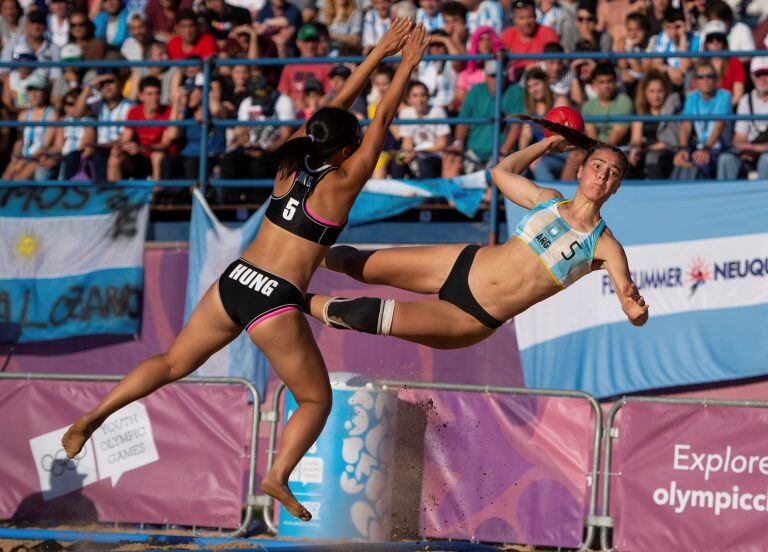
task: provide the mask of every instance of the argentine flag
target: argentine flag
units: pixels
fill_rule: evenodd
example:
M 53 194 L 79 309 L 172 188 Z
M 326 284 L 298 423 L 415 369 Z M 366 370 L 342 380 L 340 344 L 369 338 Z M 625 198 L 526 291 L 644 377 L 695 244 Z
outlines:
M 439 197 L 451 202 L 458 211 L 469 217 L 473 217 L 478 210 L 487 186 L 486 170 L 451 178 L 442 178 L 415 180 L 372 179 L 367 182 L 349 214 L 349 224 L 356 225 L 395 216 L 419 205 L 427 198 Z
M 600 398 L 650 389 L 746 378 L 768 373 L 768 183 L 762 181 L 697 182 L 689 183 L 624 183 L 602 208 L 602 217 L 626 251 L 633 279 L 650 307 L 648 324 L 636 328 L 626 320 L 605 269 L 593 272 L 565 290 L 518 315 L 514 320 L 526 386 L 586 391 Z M 512 233 L 525 210 L 506 200 L 508 230 Z M 566 197 L 573 197 L 576 186 L 552 183 Z
M 237 228 L 228 228 L 218 220 L 200 191 L 196 188 L 193 192 L 193 200 L 189 244 L 189 267 L 185 308 L 185 322 L 189 317 L 203 295 L 232 261 L 238 258 L 255 237 L 263 219 L 268 201 L 243 224 Z M 214 354 L 195 373 L 199 376 L 238 377 L 249 380 L 257 387 L 260 397 L 264 397 L 269 367 L 267 359 L 253 343 L 244 331 L 227 346 Z
M 43 341 L 95 334 L 138 334 L 140 330 L 143 282 L 143 250 L 148 217 L 149 188 L 64 186 L 60 187 L 0 187 L 0 322 L 18 323 L 22 326 L 21 342 Z

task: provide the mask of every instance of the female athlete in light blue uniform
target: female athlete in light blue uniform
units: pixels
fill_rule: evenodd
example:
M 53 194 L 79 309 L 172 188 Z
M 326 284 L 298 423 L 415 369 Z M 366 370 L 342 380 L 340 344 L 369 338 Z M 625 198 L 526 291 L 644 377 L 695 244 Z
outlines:
M 333 247 L 326 256 L 325 267 L 348 275 L 364 283 L 389 285 L 418 293 L 439 295 L 439 300 L 407 302 L 369 298 L 347 299 L 316 295 L 309 298 L 311 315 L 333 327 L 389 335 L 437 348 L 458 348 L 472 345 L 488 337 L 505 321 L 562 290 L 593 270 L 607 269 L 625 314 L 633 325 L 643 325 L 648 319 L 648 307 L 632 281 L 625 252 L 600 215 L 600 208 L 618 189 L 627 168 L 627 159 L 619 149 L 600 144 L 589 150 L 578 173 L 579 187 L 573 198 L 565 201 L 558 190 L 542 187 L 518 174 L 542 155 L 563 149 L 565 138 L 554 135 L 507 157 L 491 170 L 492 179 L 506 198 L 529 210 L 517 226 L 513 239 L 496 246 L 456 245 L 392 248 L 365 252 L 346 246 Z

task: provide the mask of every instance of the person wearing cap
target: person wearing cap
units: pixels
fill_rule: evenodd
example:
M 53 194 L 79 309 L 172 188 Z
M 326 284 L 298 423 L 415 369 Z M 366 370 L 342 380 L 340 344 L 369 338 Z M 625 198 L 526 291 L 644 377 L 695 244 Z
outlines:
M 672 174 L 672 179 L 681 179 L 714 178 L 716 174 L 718 155 L 727 148 L 730 142 L 731 127 L 725 120 L 693 120 L 681 121 L 678 141 L 680 149 L 675 156 L 673 162 L 675 167 Z M 700 59 L 693 65 L 695 90 L 686 94 L 682 114 L 690 116 L 705 115 L 715 116 L 720 115 L 728 115 L 732 113 L 731 93 L 718 87 L 719 76 L 709 60 Z
M 536 23 L 536 10 L 534 0 L 515 0 L 512 5 L 514 26 L 505 29 L 501 36 L 502 43 L 513 53 L 529 53 L 534 54 L 542 52 L 545 44 L 559 41 L 558 37 L 554 30 L 549 27 Z M 510 78 L 517 81 L 527 67 L 538 62 L 533 59 L 517 59 L 510 62 Z
M 682 10 L 669 7 L 665 12 L 662 24 L 662 32 L 652 37 L 647 50 L 654 53 L 664 53 L 685 52 L 698 50 L 698 36 L 688 32 L 685 16 Z M 646 70 L 653 68 L 666 73 L 673 85 L 679 88 L 684 87 L 686 74 L 692 66 L 692 58 L 684 58 L 670 57 L 662 58 L 648 59 L 645 66 Z
M 25 48 L 33 53 L 38 61 L 59 61 L 59 48 L 46 38 L 47 20 L 46 14 L 37 9 L 32 9 L 24 19 L 24 33 L 6 42 L 0 54 L 0 61 L 12 62 L 13 53 L 17 47 Z M 61 70 L 57 68 L 40 68 L 35 71 L 42 74 L 53 81 L 60 76 Z M 0 69 L 0 72 L 8 72 L 8 69 Z
M 494 124 L 478 124 L 472 125 L 460 124 L 455 126 L 455 140 L 444 157 L 443 176 L 452 177 L 461 173 L 463 156 L 463 167 L 466 172 L 472 172 L 485 168 L 492 156 L 494 136 Z M 459 117 L 475 117 L 491 119 L 494 115 L 494 101 L 497 82 L 497 61 L 488 59 L 484 64 L 485 81 L 472 87 L 463 102 Z M 501 108 L 505 115 L 525 112 L 523 89 L 516 84 L 507 84 L 508 80 L 502 76 L 499 80 L 505 89 L 502 95 Z M 520 133 L 520 124 L 510 124 L 505 136 L 499 136 L 502 152 L 510 152 L 519 139 Z
M 325 0 L 322 11 L 320 12 L 319 21 L 328 26 L 332 47 L 339 48 L 344 45 L 348 45 L 360 48 L 362 43 L 363 14 L 357 7 L 355 0 Z
M 303 107 L 296 112 L 299 119 L 308 120 L 315 111 L 321 107 L 323 98 L 323 85 L 312 76 L 305 81 L 303 93 Z
M 329 63 L 311 64 L 299 64 L 286 65 L 282 72 L 278 86 L 278 90 L 291 98 L 297 109 L 303 109 L 303 92 L 306 80 L 313 77 L 322 84 L 324 90 L 328 89 L 329 74 L 333 65 Z M 296 35 L 297 43 L 301 58 L 309 59 L 318 57 L 319 39 L 319 32 L 314 24 L 309 23 L 302 26 Z
M 71 90 L 79 90 L 82 86 L 87 69 L 76 67 L 62 67 L 62 75 L 52 83 L 51 100 L 54 106 L 59 110 L 63 97 Z M 67 43 L 61 49 L 61 61 L 81 61 L 83 58 L 83 50 L 77 43 Z M 95 75 L 95 71 L 91 71 L 89 77 L 92 79 Z
M 271 38 L 278 48 L 279 57 L 288 57 L 294 55 L 295 45 L 294 39 L 297 31 L 302 27 L 303 19 L 301 12 L 295 5 L 284 0 L 269 0 L 259 11 L 255 19 L 254 27 L 258 34 Z
M 2 80 L 2 85 L 3 103 L 10 113 L 16 115 L 21 109 L 29 108 L 29 98 L 27 92 L 27 81 L 32 75 L 37 74 L 32 67 L 19 66 L 7 73 L 0 73 Z M 19 45 L 14 50 L 12 57 L 12 61 L 23 62 L 35 62 L 37 59 L 32 50 L 25 46 Z
M 329 105 L 351 75 L 352 71 L 349 67 L 343 64 L 335 64 L 332 68 L 329 74 L 329 87 L 323 100 L 321 105 Z M 364 119 L 367 109 L 365 99 L 360 95 L 353 103 L 349 110 L 360 119 Z
M 218 53 L 218 48 L 215 37 L 209 33 L 200 33 L 198 26 L 197 16 L 192 9 L 182 10 L 177 14 L 175 27 L 176 35 L 168 41 L 167 49 L 170 60 L 183 59 L 187 59 L 193 56 L 197 56 L 203 59 Z
M 768 179 L 768 120 L 738 120 L 735 124 L 732 149 L 722 153 L 719 157 L 717 163 L 717 180 L 734 180 L 751 170 L 757 170 L 759 179 Z M 755 89 L 742 97 L 737 106 L 737 113 L 741 115 L 768 115 L 768 57 L 754 57 L 750 64 L 750 75 Z
M 727 42 L 731 50 L 736 51 L 751 51 L 756 49 L 753 33 L 751 28 L 744 23 L 735 20 L 733 10 L 729 4 L 721 0 L 716 0 L 707 3 L 706 12 L 707 19 L 710 21 L 719 21 L 725 24 L 727 31 Z M 749 57 L 743 57 L 739 60 L 744 63 L 749 62 Z
M 720 78 L 720 87 L 731 92 L 732 96 L 732 103 L 735 107 L 745 92 L 746 74 L 743 64 L 735 57 L 727 57 L 709 58 Z M 725 23 L 714 20 L 707 23 L 701 33 L 701 41 L 704 51 L 728 51 L 727 30 Z
M 290 126 L 276 122 L 274 126 L 235 127 L 232 139 L 229 144 L 229 151 L 221 157 L 221 178 L 271 178 L 275 175 L 277 164 L 275 153 L 290 137 L 293 131 Z M 251 94 L 242 101 L 238 108 L 237 117 L 238 121 L 265 120 L 291 120 L 297 118 L 297 110 L 291 98 L 272 87 L 263 75 L 258 75 L 252 79 Z M 316 79 L 308 77 L 306 83 L 316 87 L 320 84 Z M 248 190 L 235 190 L 240 194 L 248 193 Z M 251 194 L 251 199 L 258 199 Z
M 26 126 L 21 129 L 20 135 L 13 147 L 12 159 L 2 176 L 3 180 L 28 180 L 34 178 L 38 180 L 52 179 L 59 162 L 51 153 L 55 137 L 55 131 L 53 127 L 34 126 Z M 42 121 L 55 121 L 58 117 L 55 109 L 48 104 L 48 94 L 50 86 L 45 76 L 35 72 L 27 79 L 26 88 L 30 103 L 29 107 L 22 110 L 18 115 L 17 120 L 25 122 Z
M 362 39 L 363 52 L 366 55 L 373 49 L 390 26 L 392 21 L 392 0 L 372 0 L 372 7 L 365 14 L 363 22 Z

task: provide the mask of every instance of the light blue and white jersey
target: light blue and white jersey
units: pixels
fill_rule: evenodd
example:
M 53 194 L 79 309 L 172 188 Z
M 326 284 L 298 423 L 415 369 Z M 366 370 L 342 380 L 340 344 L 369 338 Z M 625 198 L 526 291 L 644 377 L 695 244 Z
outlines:
M 132 103 L 123 98 L 114 108 L 110 109 L 104 101 L 100 102 L 94 106 L 99 121 L 122 121 L 127 119 L 128 111 L 133 107 Z M 118 126 L 101 126 L 97 128 L 97 144 L 104 145 L 117 140 L 120 136 L 124 127 Z
M 87 128 L 83 126 L 65 126 L 63 130 L 64 139 L 62 147 L 61 155 L 65 156 L 73 152 L 78 150 L 84 134 Z M 93 120 L 89 117 L 76 118 L 74 117 L 66 117 L 64 121 Z
M 536 9 L 536 22 L 541 25 L 544 25 L 558 31 L 560 19 L 564 16 L 564 8 L 558 5 L 555 5 L 545 13 L 538 7 Z
M 479 26 L 489 26 L 493 28 L 500 37 L 503 26 L 503 11 L 499 3 L 493 0 L 483 0 L 476 11 L 467 13 L 466 20 L 468 32 L 468 36 L 471 37 Z
M 676 45 L 666 32 L 662 32 L 650 38 L 647 51 L 654 53 L 672 53 L 680 51 Z M 688 51 L 692 52 L 701 50 L 700 41 L 700 37 L 698 33 L 688 33 Z M 676 68 L 680 68 L 682 60 L 681 58 L 670 57 L 666 59 L 666 64 L 671 67 Z
M 560 215 L 558 205 L 572 201 L 555 198 L 535 206 L 527 212 L 517 226 L 514 236 L 524 242 L 530 247 L 558 285 L 565 288 L 590 272 L 596 244 L 606 225 L 602 219 L 591 232 L 582 232 L 572 228 Z
M 423 61 L 419 64 L 418 73 L 419 80 L 427 86 L 429 93 L 429 105 L 447 108 L 453 100 L 455 93 L 458 77 L 450 62 L 438 61 Z
M 439 11 L 433 16 L 429 15 L 423 8 L 418 8 L 416 14 L 416 24 L 420 23 L 424 26 L 427 33 L 437 30 L 445 30 L 445 21 L 442 13 Z
M 374 46 L 380 41 L 384 34 L 389 28 L 391 24 L 391 18 L 381 18 L 376 10 L 371 9 L 365 14 L 363 22 L 362 41 L 363 47 Z
M 49 127 L 39 126 L 28 126 L 23 128 L 22 139 L 22 150 L 21 155 L 26 158 L 30 158 L 44 147 L 45 135 Z M 43 113 L 40 121 L 47 121 L 55 112 L 54 107 L 47 107 Z M 32 120 L 31 117 L 32 110 L 30 108 L 26 113 L 24 120 L 28 122 Z

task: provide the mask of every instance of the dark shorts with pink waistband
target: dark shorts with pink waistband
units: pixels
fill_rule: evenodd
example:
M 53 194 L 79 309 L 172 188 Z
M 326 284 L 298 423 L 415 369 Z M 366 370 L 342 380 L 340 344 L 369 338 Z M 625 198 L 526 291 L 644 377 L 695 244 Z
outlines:
M 220 277 L 218 284 L 219 294 L 225 310 L 231 319 L 248 333 L 258 324 L 272 317 L 293 310 L 304 311 L 304 295 L 299 288 L 289 281 L 257 267 L 239 258 L 229 265 Z

